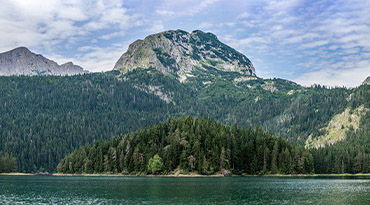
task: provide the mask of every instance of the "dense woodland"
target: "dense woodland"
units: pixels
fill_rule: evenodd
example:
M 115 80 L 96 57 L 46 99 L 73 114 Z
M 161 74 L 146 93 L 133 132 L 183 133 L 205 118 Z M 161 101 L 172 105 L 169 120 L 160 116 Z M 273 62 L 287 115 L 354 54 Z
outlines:
M 28 172 L 53 171 L 58 163 L 64 156 L 80 146 L 99 140 L 112 138 L 149 125 L 157 121 L 165 120 L 170 109 L 167 111 L 168 105 L 157 97 L 136 89 L 124 82 L 120 82 L 112 75 L 104 74 L 86 75 L 66 77 L 52 76 L 37 76 L 33 77 L 25 76 L 0 77 L 0 148 L 3 152 L 16 157 L 19 171 Z
M 367 112 L 361 119 L 359 127 L 357 130 L 351 129 L 346 132 L 346 139 L 333 145 L 311 150 L 311 152 L 314 158 L 315 166 L 315 172 L 318 173 L 370 173 L 370 112 Z M 351 97 L 352 99 L 349 105 L 353 109 L 363 104 L 366 108 L 370 108 L 370 85 L 363 85 L 356 90 Z
M 0 173 L 3 173 L 14 172 L 18 171 L 17 163 L 15 158 L 6 153 L 7 154 L 3 154 L 1 151 L 0 154 Z
M 255 174 L 278 173 L 290 174 L 313 173 L 313 159 L 307 150 L 292 145 L 283 139 L 274 137 L 268 132 L 264 132 L 260 126 L 255 129 L 238 129 L 236 125 L 229 127 L 206 118 L 200 119 L 189 117 L 185 117 L 177 120 L 170 119 L 168 123 L 164 123 L 117 138 L 107 141 L 98 142 L 92 145 L 86 145 L 64 158 L 58 166 L 58 172 L 67 173 L 114 173 L 137 174 L 167 174 L 176 172 L 185 173 L 194 172 L 202 174 L 211 174 L 218 173 L 225 169 L 237 174 Z
M 150 126 L 172 118 L 176 119 L 188 115 L 196 117 L 208 116 L 218 122 L 231 126 L 236 123 L 243 128 L 255 128 L 258 124 L 265 130 L 269 130 L 273 133 L 286 139 L 293 144 L 302 145 L 310 134 L 317 136 L 321 134 L 319 128 L 325 127 L 330 119 L 336 114 L 341 113 L 348 106 L 354 106 L 352 100 L 348 100 L 350 95 L 360 89 L 353 90 L 342 88 L 328 88 L 317 86 L 306 88 L 289 81 L 278 79 L 265 80 L 258 78 L 240 81 L 234 80 L 242 77 L 239 73 L 223 72 L 210 67 L 206 71 L 199 69 L 193 72 L 194 77 L 190 77 L 183 83 L 179 82 L 174 75 L 165 75 L 153 69 L 136 69 L 122 76 L 118 71 L 71 76 L 20 76 L 0 77 L 0 151 L 16 158 L 19 172 L 38 172 L 42 171 L 55 172 L 57 164 L 69 153 L 78 148 L 87 144 L 93 145 L 97 141 L 112 139 L 140 129 L 144 129 Z M 358 92 L 359 96 L 365 95 Z

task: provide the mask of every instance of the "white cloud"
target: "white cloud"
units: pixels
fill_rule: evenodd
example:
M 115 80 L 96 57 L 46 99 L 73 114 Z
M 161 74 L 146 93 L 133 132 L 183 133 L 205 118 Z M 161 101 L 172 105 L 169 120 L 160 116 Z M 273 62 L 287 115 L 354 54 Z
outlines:
M 206 22 L 204 22 L 200 24 L 199 23 L 198 28 L 203 29 L 208 29 L 214 26 L 212 23 Z
M 214 4 L 220 0 L 187 0 L 179 1 L 167 0 L 163 0 L 161 4 L 158 9 L 155 10 L 156 13 L 162 16 L 169 16 L 173 17 L 174 16 L 178 17 L 183 16 L 193 16 L 207 9 Z
M 120 57 L 128 48 L 128 42 L 123 44 L 114 44 L 107 47 L 89 46 L 80 47 L 78 50 L 85 53 L 74 58 L 66 58 L 62 56 L 58 55 L 50 55 L 46 56 L 46 57 L 54 60 L 60 64 L 70 61 L 77 65 L 78 65 L 91 72 L 109 71 L 112 70 L 116 62 Z
M 270 11 L 276 14 L 277 15 L 285 15 L 285 14 L 295 10 L 295 8 L 302 4 L 305 1 L 303 0 L 268 0 L 267 3 L 266 8 L 265 6 L 266 11 Z
M 188 12 L 190 15 L 194 15 L 209 7 L 211 5 L 220 0 L 204 0 L 199 3 L 201 4 L 195 4 L 195 6 L 191 9 L 188 10 Z
M 250 17 L 250 14 L 248 12 L 244 12 L 240 14 L 237 16 L 237 19 L 242 19 Z
M 365 62 L 369 59 L 370 43 L 370 12 L 368 12 L 370 1 L 356 0 L 318 1 L 296 0 L 261 0 L 242 1 L 232 0 L 228 1 L 210 0 L 162 0 L 158 1 L 138 0 L 50 0 L 46 1 L 38 0 L 29 1 L 21 0 L 0 0 L 0 52 L 8 50 L 18 46 L 27 46 L 34 50 L 43 51 L 43 54 L 64 53 L 66 48 L 73 52 L 75 56 L 72 61 L 90 70 L 100 68 L 109 70 L 125 49 L 119 49 L 125 46 L 110 48 L 110 44 L 116 42 L 122 43 L 116 37 L 122 37 L 128 45 L 127 39 L 134 39 L 169 28 L 174 29 L 181 28 L 190 31 L 198 28 L 217 33 L 221 39 L 236 49 L 245 53 L 253 62 L 259 75 L 275 77 L 287 77 L 311 84 L 308 80 L 314 81 L 316 76 L 324 76 L 320 82 L 340 83 L 344 77 L 339 73 L 344 73 L 359 82 L 364 80 L 351 72 L 361 72 L 364 76 L 369 68 Z
M 314 48 L 326 45 L 330 42 L 326 40 L 320 40 L 318 41 L 314 41 L 307 43 L 306 43 L 299 47 L 302 49 Z
M 285 39 L 285 43 L 290 43 L 288 44 L 297 43 L 301 43 L 308 40 L 312 40 L 316 38 L 318 38 L 321 36 L 317 33 L 308 33 L 300 35 L 298 34 L 292 37 L 288 38 Z
M 370 50 L 370 24 L 368 20 L 370 15 L 366 6 L 370 6 L 370 2 L 364 3 L 360 1 L 347 1 L 341 0 L 333 2 L 322 1 L 312 2 L 300 0 L 269 0 L 261 2 L 256 11 L 248 10 L 245 15 L 254 27 L 250 31 L 247 29 L 240 31 L 248 34 L 243 35 L 230 33 L 225 39 L 230 45 L 243 51 L 251 50 L 267 62 L 255 64 L 256 70 L 270 71 L 280 77 L 289 75 L 292 80 L 296 80 L 305 85 L 316 83 L 331 85 L 343 85 L 351 87 L 358 86 L 370 73 L 370 63 L 366 63 L 368 58 L 364 52 Z M 249 27 L 239 20 L 243 16 L 241 12 L 235 19 L 239 26 Z
M 172 11 L 162 10 L 158 10 L 157 8 L 156 13 L 163 16 L 171 16 L 175 14 L 176 13 Z
M 160 21 L 155 21 L 157 22 L 152 22 L 152 26 L 149 28 L 145 30 L 149 32 L 151 33 L 155 33 L 162 32 L 164 30 L 164 26 L 162 22 Z
M 71 7 L 73 6 L 67 6 L 67 8 L 59 11 L 58 16 L 59 18 L 64 19 L 75 21 L 83 21 L 88 19 L 88 16 L 84 14 L 84 12 L 80 9 L 82 8 Z
M 260 37 L 249 37 L 247 38 L 243 38 L 245 39 L 238 40 L 241 45 L 246 46 L 252 46 L 252 44 L 261 43 L 268 43 L 268 40 L 266 38 Z
M 118 59 L 127 48 L 128 43 L 122 44 L 112 44 L 104 46 L 83 46 L 80 41 L 86 41 L 95 44 L 99 43 L 98 39 L 108 40 L 119 36 L 123 36 L 129 29 L 144 25 L 144 17 L 123 7 L 121 0 L 52 0 L 45 1 L 41 0 L 26 1 L 19 0 L 1 0 L 0 15 L 0 52 L 9 50 L 19 46 L 24 46 L 31 47 L 31 50 L 42 51 L 42 54 L 53 60 L 61 64 L 70 61 L 90 71 L 102 71 L 111 70 Z M 65 57 L 55 53 L 62 53 L 66 49 L 73 49 L 72 57 Z
M 99 38 L 105 40 L 107 40 L 111 39 L 115 37 L 119 37 L 124 36 L 125 32 L 121 31 L 117 31 L 119 32 L 114 32 L 100 36 Z
M 8 50 L 18 46 L 25 46 L 30 47 L 34 46 L 41 47 L 48 49 L 64 41 L 71 43 L 74 39 L 87 36 L 98 30 L 105 29 L 111 29 L 115 28 L 120 30 L 116 32 L 123 32 L 132 27 L 142 25 L 142 16 L 135 14 L 128 14 L 128 10 L 122 7 L 122 2 L 118 0 L 95 0 L 91 1 L 85 0 L 69 0 L 65 1 L 59 0 L 50 0 L 46 1 L 40 0 L 29 1 L 15 0 L 2 0 L 0 10 L 0 37 L 0 50 Z M 108 35 L 102 38 L 109 38 Z
M 306 73 L 296 78 L 295 81 L 301 85 L 310 86 L 314 84 L 318 84 L 330 86 L 343 86 L 351 88 L 359 86 L 365 80 L 367 76 L 370 76 L 370 61 L 366 60 L 367 61 L 359 61 L 349 65 L 343 62 L 333 66 L 334 67 L 343 67 L 336 69 L 331 67 L 322 69 L 315 71 Z
M 223 36 L 222 39 L 225 40 L 226 43 L 232 47 L 238 50 L 245 50 L 246 48 L 256 50 L 263 50 L 267 49 L 266 44 L 270 43 L 268 38 L 265 38 L 257 36 L 253 36 L 241 39 L 237 39 L 230 35 L 225 35 L 227 36 Z

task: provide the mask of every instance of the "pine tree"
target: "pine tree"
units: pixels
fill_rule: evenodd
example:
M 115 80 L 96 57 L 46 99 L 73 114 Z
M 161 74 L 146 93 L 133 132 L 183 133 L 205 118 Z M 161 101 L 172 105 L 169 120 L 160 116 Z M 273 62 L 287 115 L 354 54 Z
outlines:
M 279 149 L 279 144 L 278 140 L 275 140 L 275 141 L 272 153 L 271 162 L 271 172 L 274 173 L 278 173 L 278 165 Z

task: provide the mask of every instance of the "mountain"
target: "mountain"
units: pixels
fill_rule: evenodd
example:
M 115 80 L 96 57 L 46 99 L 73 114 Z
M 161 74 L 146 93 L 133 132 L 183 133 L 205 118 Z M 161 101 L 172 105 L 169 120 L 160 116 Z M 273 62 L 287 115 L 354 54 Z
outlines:
M 237 72 L 247 76 L 255 76 L 255 70 L 250 60 L 245 56 L 239 52 L 219 41 L 217 37 L 211 33 L 207 33 L 197 30 L 190 33 L 180 30 L 171 30 L 160 33 L 151 35 L 142 40 L 138 40 L 131 44 L 126 52 L 119 59 L 114 66 L 114 70 L 119 70 L 124 73 L 131 71 L 137 68 L 153 68 L 164 73 L 171 73 L 176 75 L 178 79 L 183 81 L 191 73 L 196 70 L 205 71 L 212 68 L 222 71 L 228 71 Z
M 362 84 L 365 85 L 366 84 L 370 85 L 370 76 L 366 78 Z
M 5 52 L 0 54 L 0 75 L 6 75 L 4 76 L 13 75 L 73 75 L 87 73 L 81 67 L 69 62 L 62 65 L 59 65 L 55 62 L 46 58 L 39 54 L 35 54 L 28 49 L 24 47 L 20 47 L 7 52 Z
M 177 119 L 188 115 L 199 118 L 205 116 L 228 126 L 236 124 L 242 128 L 255 128 L 259 126 L 275 135 L 286 139 L 291 143 L 302 147 L 307 144 L 315 150 L 317 146 L 322 153 L 327 153 L 337 145 L 344 144 L 352 149 L 350 155 L 343 154 L 344 164 L 349 167 L 356 161 L 358 156 L 369 156 L 370 152 L 366 147 L 362 147 L 361 155 L 353 147 L 366 140 L 369 135 L 370 120 L 370 85 L 363 85 L 355 89 L 337 88 L 328 89 L 322 86 L 304 87 L 285 79 L 263 79 L 256 76 L 252 67 L 248 72 L 226 70 L 205 60 L 199 60 L 201 66 L 195 66 L 189 71 L 177 64 L 184 72 L 159 67 L 148 66 L 125 68 L 103 73 L 92 73 L 84 75 L 64 76 L 0 76 L 0 150 L 6 156 L 15 157 L 20 172 L 55 171 L 58 163 L 69 153 L 87 144 L 91 145 L 98 141 L 104 145 L 103 154 L 109 149 L 109 143 L 104 146 L 105 140 L 115 139 L 137 130 L 149 128 L 153 125 L 171 118 Z M 312 151 L 315 161 L 315 170 L 323 170 L 316 163 L 327 164 L 331 158 L 318 158 L 319 155 Z M 157 35 L 161 38 L 169 33 L 182 33 L 186 35 L 200 35 L 199 30 L 189 34 L 179 31 L 169 31 Z M 131 50 L 131 56 L 140 56 L 140 52 L 148 49 L 137 47 L 135 53 Z M 212 46 L 204 47 L 203 54 L 213 52 Z M 176 38 L 174 45 L 181 45 L 180 38 Z M 172 134 L 178 139 L 174 129 Z M 228 61 L 236 61 L 237 57 Z M 207 55 L 201 57 L 206 60 Z M 202 33 L 207 36 L 213 35 Z

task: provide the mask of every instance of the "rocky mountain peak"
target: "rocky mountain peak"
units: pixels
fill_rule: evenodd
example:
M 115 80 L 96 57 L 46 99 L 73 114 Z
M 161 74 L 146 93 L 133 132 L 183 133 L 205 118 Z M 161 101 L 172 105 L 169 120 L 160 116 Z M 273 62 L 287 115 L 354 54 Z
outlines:
M 198 30 L 189 33 L 182 30 L 171 30 L 147 36 L 144 40 L 137 40 L 130 45 L 126 53 L 122 55 L 115 65 L 114 70 L 119 70 L 124 73 L 137 68 L 154 68 L 164 73 L 174 73 L 178 74 L 185 73 L 190 73 L 196 69 L 200 69 L 204 70 L 211 69 L 215 69 L 227 72 L 231 71 L 240 73 L 244 75 L 255 75 L 255 70 L 250 60 L 245 56 L 234 49 L 219 41 L 216 35 Z
M 46 58 L 42 55 L 31 52 L 28 48 L 24 47 L 19 47 L 4 53 L 0 53 L 0 75 L 74 75 L 78 74 L 87 73 L 80 66 L 74 65 L 70 62 L 62 65 L 59 65 L 55 62 Z
M 364 80 L 363 85 L 368 84 L 366 85 L 370 85 L 370 76 L 368 77 Z
M 28 48 L 24 47 L 20 47 L 16 48 L 8 52 L 21 53 L 31 53 L 31 52 Z

